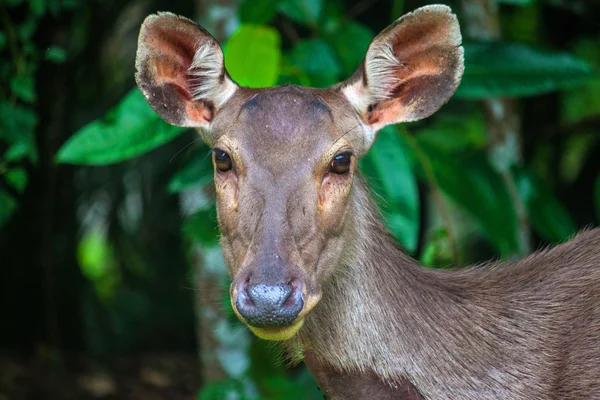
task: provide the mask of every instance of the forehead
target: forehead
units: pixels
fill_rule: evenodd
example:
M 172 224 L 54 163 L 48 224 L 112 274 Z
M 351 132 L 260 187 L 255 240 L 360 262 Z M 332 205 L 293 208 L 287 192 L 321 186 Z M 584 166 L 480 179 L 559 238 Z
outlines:
M 309 89 L 293 86 L 283 86 L 263 91 L 253 96 L 242 105 L 236 122 L 226 134 L 238 144 L 240 155 L 247 160 L 275 169 L 280 169 L 287 165 L 300 163 L 309 164 L 327 150 L 339 135 L 333 120 L 332 110 L 321 98 Z

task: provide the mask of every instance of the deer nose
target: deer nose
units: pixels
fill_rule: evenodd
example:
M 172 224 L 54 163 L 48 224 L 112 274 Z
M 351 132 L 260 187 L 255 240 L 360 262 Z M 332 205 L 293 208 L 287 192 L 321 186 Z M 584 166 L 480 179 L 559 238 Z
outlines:
M 287 283 L 266 285 L 268 284 L 248 284 L 244 281 L 238 289 L 236 304 L 237 311 L 245 320 L 250 325 L 258 328 L 279 327 L 284 327 L 292 324 L 302 309 L 304 305 L 300 281 L 295 280 Z

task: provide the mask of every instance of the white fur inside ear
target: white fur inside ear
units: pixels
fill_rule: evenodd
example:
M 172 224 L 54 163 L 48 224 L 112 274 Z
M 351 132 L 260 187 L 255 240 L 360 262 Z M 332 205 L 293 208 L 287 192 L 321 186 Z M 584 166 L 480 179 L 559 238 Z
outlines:
M 366 74 L 369 80 L 368 84 L 372 98 L 371 101 L 376 102 L 388 99 L 390 96 L 390 89 L 396 87 L 400 80 L 396 77 L 397 70 L 403 67 L 402 63 L 397 59 L 390 44 L 386 42 L 380 44 L 374 45 L 368 51 L 366 56 L 365 69 Z
M 373 96 L 370 94 L 368 89 L 362 84 L 362 80 L 358 80 L 351 84 L 344 86 L 341 90 L 344 95 L 359 115 L 363 114 L 367 109 L 369 105 L 373 103 Z M 359 118 L 363 132 L 366 148 L 370 148 L 377 136 L 377 129 L 374 129 L 365 123 L 362 118 Z
M 219 108 L 228 101 L 237 89 L 237 85 L 226 75 L 221 83 L 221 77 L 224 72 L 223 54 L 218 45 L 210 43 L 204 43 L 198 49 L 188 70 L 191 82 L 191 93 L 194 100 L 202 100 L 212 102 L 216 108 Z

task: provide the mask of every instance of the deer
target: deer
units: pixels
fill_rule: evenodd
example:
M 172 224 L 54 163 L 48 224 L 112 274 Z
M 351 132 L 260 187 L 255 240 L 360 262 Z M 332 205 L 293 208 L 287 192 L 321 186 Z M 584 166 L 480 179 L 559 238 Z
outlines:
M 136 57 L 136 82 L 151 108 L 169 124 L 196 129 L 212 151 L 220 243 L 231 284 L 230 299 L 235 314 L 258 338 L 278 342 L 294 361 L 304 361 L 326 397 L 340 399 L 600 399 L 600 228 L 584 230 L 564 243 L 537 251 L 523 259 L 441 270 L 425 268 L 404 252 L 386 228 L 368 187 L 358 171 L 358 160 L 367 153 L 383 126 L 427 118 L 448 101 L 460 83 L 464 68 L 462 40 L 457 18 L 447 6 L 431 4 L 400 17 L 372 40 L 357 71 L 346 80 L 325 89 L 286 85 L 264 88 L 241 87 L 228 75 L 219 43 L 204 29 L 189 19 L 166 12 L 148 16 L 141 26 Z

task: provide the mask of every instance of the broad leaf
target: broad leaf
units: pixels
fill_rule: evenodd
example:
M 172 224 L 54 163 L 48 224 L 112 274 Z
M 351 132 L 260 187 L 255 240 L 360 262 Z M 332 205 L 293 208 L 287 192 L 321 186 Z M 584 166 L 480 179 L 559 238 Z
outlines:
M 554 195 L 544 182 L 532 172 L 522 171 L 516 174 L 519 191 L 526 205 L 528 217 L 533 227 L 543 239 L 553 243 L 559 243 L 568 239 L 577 229 L 566 209 Z
M 498 42 L 483 42 L 479 43 L 465 43 L 465 71 L 461 84 L 456 93 L 458 97 L 470 99 L 479 99 L 504 96 L 532 96 L 556 90 L 570 88 L 584 82 L 592 76 L 590 68 L 586 63 L 567 54 L 542 52 L 521 44 Z
M 396 236 L 407 251 L 413 253 L 417 249 L 420 219 L 419 210 L 419 200 L 417 184 L 412 169 L 408 146 L 395 128 L 390 127 L 382 129 L 377 140 L 368 154 L 362 160 L 363 170 L 369 181 L 376 191 L 385 202 L 381 205 L 386 215 L 386 220 L 388 227 Z
M 486 127 L 483 113 L 478 109 L 474 110 L 469 110 L 457 112 L 450 112 L 440 113 L 434 116 L 431 121 L 427 121 L 426 125 L 418 130 L 418 136 L 419 142 L 446 154 L 450 154 L 461 153 L 467 150 L 479 149 L 483 149 L 487 146 Z
M 118 162 L 138 156 L 168 142 L 181 134 L 185 129 L 168 125 L 157 116 L 147 104 L 142 94 L 135 88 L 110 112 L 104 120 L 93 121 L 76 132 L 60 149 L 57 155 L 57 161 L 64 163 L 92 165 L 104 165 Z
M 280 37 L 278 31 L 270 27 L 246 24 L 242 24 L 238 30 L 229 40 L 225 48 L 225 64 L 230 75 L 239 85 L 253 87 L 268 87 L 276 84 L 279 73 L 281 52 L 280 47 Z
M 442 191 L 460 207 L 473 216 L 489 240 L 501 254 L 506 256 L 515 254 L 519 247 L 517 239 L 517 219 L 515 210 L 512 200 L 500 175 L 492 168 L 484 154 L 478 152 L 474 154 L 448 155 L 422 142 L 417 138 L 419 145 L 430 161 L 436 179 Z

